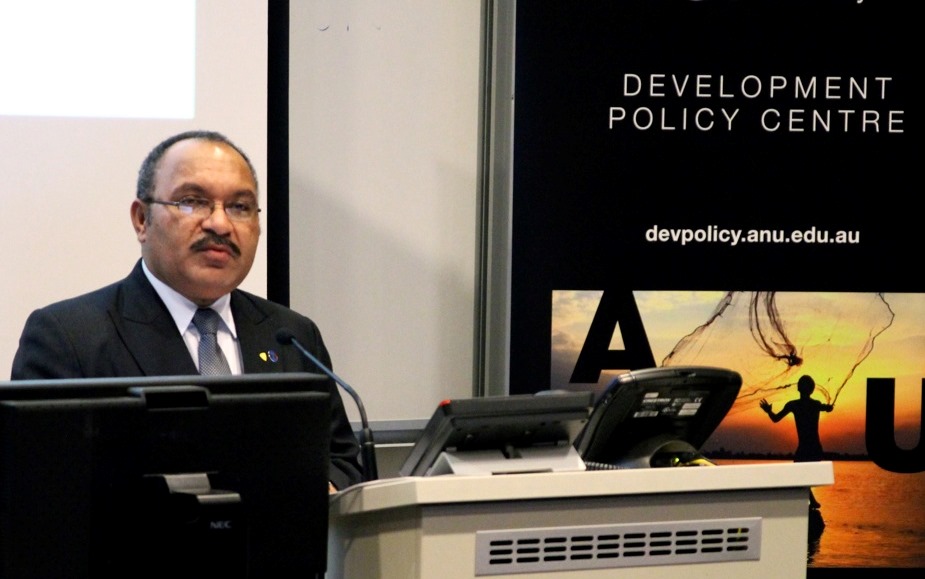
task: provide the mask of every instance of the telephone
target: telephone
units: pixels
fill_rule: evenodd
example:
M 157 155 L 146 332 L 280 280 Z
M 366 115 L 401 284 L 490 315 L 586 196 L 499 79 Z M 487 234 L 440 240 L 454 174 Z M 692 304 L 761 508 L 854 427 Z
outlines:
M 678 366 L 636 370 L 615 377 L 595 403 L 588 421 L 575 440 L 574 445 L 589 470 L 622 468 L 696 466 L 713 464 L 700 453 L 700 448 L 727 414 L 739 393 L 742 382 L 741 376 L 733 370 L 704 366 Z

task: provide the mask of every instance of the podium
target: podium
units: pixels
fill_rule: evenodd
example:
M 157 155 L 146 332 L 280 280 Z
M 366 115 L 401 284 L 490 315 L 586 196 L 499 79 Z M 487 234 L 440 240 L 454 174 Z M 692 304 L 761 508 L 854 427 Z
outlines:
M 512 577 L 523 579 L 684 578 L 702 576 L 780 579 L 805 577 L 808 530 L 808 487 L 834 484 L 832 462 L 817 462 L 511 474 L 507 475 L 457 475 L 385 479 L 361 484 L 332 496 L 329 508 L 328 579 L 456 579 L 480 577 Z

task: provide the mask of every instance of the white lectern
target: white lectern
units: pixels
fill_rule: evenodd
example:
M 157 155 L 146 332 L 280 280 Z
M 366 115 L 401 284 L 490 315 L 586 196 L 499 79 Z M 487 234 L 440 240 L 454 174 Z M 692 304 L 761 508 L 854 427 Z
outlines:
M 493 475 L 457 475 L 386 479 L 358 485 L 331 497 L 328 570 L 329 579 L 470 579 L 476 577 L 513 577 L 519 579 L 569 579 L 730 577 L 780 579 L 806 577 L 808 525 L 808 487 L 834 484 L 832 462 L 772 463 L 738 465 Z

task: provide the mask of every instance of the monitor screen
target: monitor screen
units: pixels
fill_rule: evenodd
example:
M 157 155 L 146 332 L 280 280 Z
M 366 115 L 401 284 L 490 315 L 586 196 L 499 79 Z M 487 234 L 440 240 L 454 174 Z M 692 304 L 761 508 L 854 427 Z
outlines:
M 681 465 L 685 456 L 699 460 L 699 450 L 726 415 L 738 395 L 742 381 L 738 372 L 721 368 L 688 366 L 644 369 L 630 372 L 616 377 L 597 401 L 587 424 L 576 440 L 576 448 L 589 468 L 621 467 L 625 468 Z
M 434 467 L 443 452 L 450 451 L 461 453 L 476 451 L 497 450 L 508 456 L 514 450 L 542 447 L 570 445 L 588 417 L 594 396 L 589 392 L 545 392 L 535 395 L 493 396 L 468 399 L 446 400 L 438 405 L 399 472 L 403 476 L 422 476 L 434 474 Z
M 90 578 L 168 576 L 275 577 L 323 577 L 326 565 L 330 404 L 325 377 L 314 374 L 265 374 L 222 377 L 195 376 L 0 382 L 0 577 L 11 579 L 42 577 Z

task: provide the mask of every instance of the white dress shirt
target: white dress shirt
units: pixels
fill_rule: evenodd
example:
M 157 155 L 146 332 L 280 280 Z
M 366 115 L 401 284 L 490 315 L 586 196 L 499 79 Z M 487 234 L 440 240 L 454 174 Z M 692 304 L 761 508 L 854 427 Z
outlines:
M 143 271 L 155 290 L 166 306 L 187 346 L 194 364 L 198 367 L 198 350 L 200 335 L 192 321 L 194 315 L 199 306 L 183 296 L 153 275 L 142 260 Z M 226 294 L 209 306 L 218 313 L 222 321 L 217 331 L 217 341 L 229 365 L 231 372 L 236 375 L 243 372 L 240 349 L 230 305 L 230 294 Z

